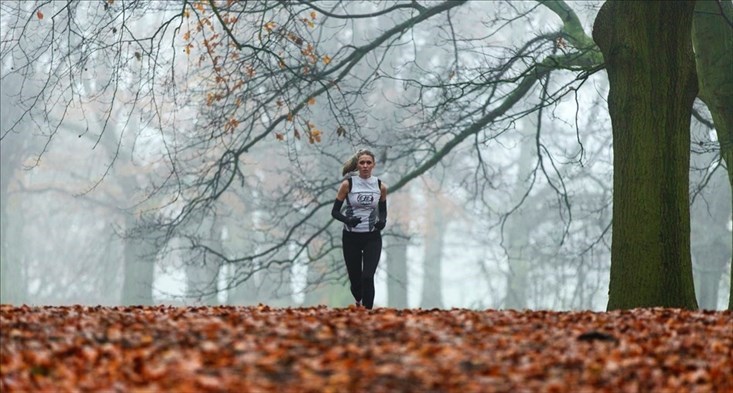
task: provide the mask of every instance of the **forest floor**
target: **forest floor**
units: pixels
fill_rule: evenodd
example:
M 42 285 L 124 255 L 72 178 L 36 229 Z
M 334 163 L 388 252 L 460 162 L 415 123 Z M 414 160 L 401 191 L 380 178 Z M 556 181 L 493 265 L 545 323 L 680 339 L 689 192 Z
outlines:
M 733 311 L 689 311 L 659 308 L 612 312 L 501 311 L 398 309 L 312 308 L 228 307 L 84 307 L 15 307 L 0 305 L 0 392 L 119 391 L 214 392 L 570 392 L 733 392 Z

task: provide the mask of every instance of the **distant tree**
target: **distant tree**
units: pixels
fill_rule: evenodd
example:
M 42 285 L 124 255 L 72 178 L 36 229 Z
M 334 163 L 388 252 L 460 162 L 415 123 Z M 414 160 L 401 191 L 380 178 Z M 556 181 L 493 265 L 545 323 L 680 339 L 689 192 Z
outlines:
M 17 304 L 27 302 L 27 282 L 23 273 L 23 266 L 19 258 L 9 254 L 11 240 L 10 233 L 18 234 L 18 230 L 10 228 L 10 214 L 12 203 L 18 203 L 11 195 L 11 182 L 16 178 L 15 173 L 22 170 L 23 162 L 29 148 L 28 140 L 17 134 L 9 134 L 3 136 L 3 142 L 0 146 L 0 303 Z M 15 117 L 12 112 L 19 109 L 12 102 L 12 96 L 18 93 L 22 85 L 19 77 L 14 76 L 0 79 L 0 120 L 1 130 L 9 129 L 9 122 Z M 16 206 L 13 210 L 18 210 Z
M 392 235 L 385 243 L 385 252 L 387 268 L 387 306 L 395 308 L 408 308 L 408 286 L 409 282 L 407 256 L 407 250 L 409 238 L 404 223 L 391 223 L 390 231 Z M 396 206 L 394 197 L 391 198 L 391 207 L 393 210 Z
M 697 72 L 699 84 L 699 97 L 707 106 L 711 113 L 716 131 L 720 149 L 720 155 L 726 164 L 730 189 L 733 188 L 733 55 L 733 2 L 721 0 L 698 0 L 696 3 L 692 29 L 692 37 L 695 53 Z M 733 311 L 733 274 L 732 272 L 728 308 Z M 733 210 L 733 192 L 729 203 Z M 733 257 L 729 262 L 733 272 Z M 733 245 L 733 233 L 731 233 L 731 245 Z
M 702 161 L 698 168 L 701 175 L 691 194 L 694 199 L 691 208 L 691 249 L 693 260 L 693 274 L 695 285 L 696 298 L 701 309 L 718 309 L 720 288 L 726 271 L 730 267 L 731 245 L 729 241 L 730 203 L 730 191 L 725 170 L 722 166 L 710 167 L 710 158 L 713 154 L 694 154 L 698 162 Z M 721 159 L 717 155 L 713 162 L 717 163 Z

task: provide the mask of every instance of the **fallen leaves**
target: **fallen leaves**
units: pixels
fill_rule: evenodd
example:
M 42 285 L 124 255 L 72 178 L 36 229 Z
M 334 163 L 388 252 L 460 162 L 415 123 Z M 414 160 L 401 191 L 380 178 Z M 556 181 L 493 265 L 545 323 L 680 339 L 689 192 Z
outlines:
M 712 392 L 733 391 L 733 313 L 666 309 L 642 309 L 604 313 L 592 312 L 426 310 L 308 308 L 230 307 L 15 307 L 0 305 L 0 388 L 3 392 L 26 391 L 75 391 L 80 390 L 204 392 L 231 391 L 327 392 L 360 391 L 477 391 L 486 392 L 671 391 Z

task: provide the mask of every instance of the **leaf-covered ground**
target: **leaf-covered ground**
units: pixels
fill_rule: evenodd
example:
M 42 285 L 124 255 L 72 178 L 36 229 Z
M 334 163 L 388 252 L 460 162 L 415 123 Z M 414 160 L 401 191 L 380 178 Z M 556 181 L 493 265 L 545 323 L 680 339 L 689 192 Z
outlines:
M 253 392 L 264 391 L 291 392 L 448 392 L 733 392 L 733 313 L 652 309 L 604 313 L 592 312 L 425 310 L 310 308 L 278 309 L 266 307 L 15 307 L 0 305 L 0 391 L 76 391 Z

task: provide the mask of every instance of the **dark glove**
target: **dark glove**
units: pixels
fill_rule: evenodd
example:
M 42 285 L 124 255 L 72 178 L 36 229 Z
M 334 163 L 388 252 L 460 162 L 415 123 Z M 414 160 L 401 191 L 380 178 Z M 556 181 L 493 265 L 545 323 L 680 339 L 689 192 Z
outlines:
M 376 228 L 381 231 L 385 228 L 386 224 L 387 215 L 387 211 L 386 200 L 383 200 L 378 202 L 378 215 L 379 219 L 378 220 L 375 224 L 375 228 Z
M 349 217 L 343 222 L 350 228 L 352 228 L 358 225 L 362 220 L 360 217 Z
M 340 211 L 340 210 L 344 202 L 337 199 L 334 202 L 331 213 L 332 217 L 344 223 L 347 227 L 352 228 L 359 224 L 361 222 L 361 218 L 352 216 L 348 217 L 344 216 Z

